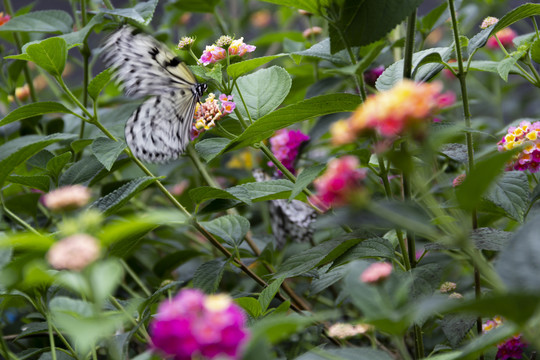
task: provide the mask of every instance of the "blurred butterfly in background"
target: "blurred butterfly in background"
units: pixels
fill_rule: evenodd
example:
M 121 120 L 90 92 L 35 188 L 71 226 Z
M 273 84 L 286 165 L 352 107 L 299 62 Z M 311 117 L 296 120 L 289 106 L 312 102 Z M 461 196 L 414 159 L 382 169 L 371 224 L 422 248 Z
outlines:
M 124 26 L 111 35 L 104 44 L 104 62 L 115 71 L 115 78 L 123 84 L 126 95 L 137 97 L 150 96 L 131 116 L 126 123 L 125 136 L 128 145 L 135 156 L 143 161 L 163 163 L 175 159 L 184 152 L 189 141 L 196 104 L 207 88 L 206 84 L 199 84 L 191 71 L 179 58 L 162 43 L 130 26 Z
M 297 200 L 290 201 L 283 199 L 277 199 L 269 201 L 269 210 L 271 221 L 272 231 L 277 243 L 277 248 L 283 248 L 288 239 L 298 242 L 312 242 L 314 232 L 311 225 L 316 219 L 316 211 L 304 202 Z M 272 179 L 260 169 L 254 169 L 253 172 L 254 179 L 259 182 Z

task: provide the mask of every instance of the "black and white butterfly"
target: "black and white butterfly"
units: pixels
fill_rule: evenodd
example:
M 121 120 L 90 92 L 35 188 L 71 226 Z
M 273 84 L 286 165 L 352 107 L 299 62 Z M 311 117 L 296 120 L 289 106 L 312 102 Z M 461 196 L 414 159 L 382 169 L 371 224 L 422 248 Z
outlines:
M 162 43 L 130 26 L 124 26 L 111 35 L 106 41 L 103 49 L 105 63 L 115 71 L 115 76 L 123 85 L 126 95 L 137 97 L 150 96 L 132 115 L 127 122 L 125 129 L 125 137 L 128 145 L 136 157 L 147 162 L 166 162 L 177 158 L 185 149 L 190 140 L 194 111 L 197 103 L 207 88 L 206 84 L 198 84 L 191 70 Z
M 288 239 L 299 242 L 312 242 L 314 232 L 311 225 L 316 219 L 316 211 L 304 202 L 297 200 L 290 201 L 283 199 L 276 199 L 269 202 L 269 210 L 271 221 L 272 231 L 278 247 L 282 249 Z M 257 182 L 265 181 L 271 179 L 260 169 L 253 169 L 253 176 Z

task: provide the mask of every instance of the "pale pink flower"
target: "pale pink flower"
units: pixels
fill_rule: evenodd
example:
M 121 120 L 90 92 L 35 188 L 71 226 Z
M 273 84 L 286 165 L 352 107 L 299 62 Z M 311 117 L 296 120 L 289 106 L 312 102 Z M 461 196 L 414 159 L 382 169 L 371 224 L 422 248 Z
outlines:
M 98 259 L 100 252 L 99 242 L 92 236 L 85 234 L 75 234 L 56 242 L 49 250 L 47 254 L 47 259 L 51 266 L 57 269 L 64 269 L 80 271 L 88 265 Z
M 448 293 L 455 290 L 456 288 L 456 283 L 450 282 L 444 282 L 440 287 L 439 291 L 442 293 Z
M 490 26 L 495 24 L 498 23 L 499 19 L 498 18 L 489 16 L 484 19 L 480 27 L 483 29 L 485 29 Z
M 379 262 L 371 264 L 368 268 L 363 271 L 360 277 L 360 280 L 365 283 L 375 284 L 380 282 L 384 280 L 389 277 L 393 269 L 391 264 L 386 262 Z
M 322 28 L 318 26 L 314 26 L 303 31 L 302 36 L 307 39 L 313 35 L 317 35 L 321 34 L 323 30 Z
M 56 211 L 72 210 L 77 209 L 87 204 L 90 199 L 91 195 L 90 189 L 82 185 L 69 185 L 53 190 L 42 197 L 42 201 L 45 206 L 51 210 Z

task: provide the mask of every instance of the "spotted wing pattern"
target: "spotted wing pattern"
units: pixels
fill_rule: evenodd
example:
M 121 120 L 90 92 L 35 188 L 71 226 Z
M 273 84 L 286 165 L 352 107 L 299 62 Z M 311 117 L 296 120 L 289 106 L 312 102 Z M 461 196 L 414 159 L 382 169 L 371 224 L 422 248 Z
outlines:
M 278 199 L 269 201 L 269 209 L 273 234 L 276 239 L 278 247 L 282 248 L 288 239 L 299 242 L 304 242 L 311 241 L 313 237 L 313 230 L 311 225 L 316 219 L 316 212 L 308 205 L 302 201 L 296 200 L 289 201 L 284 199 Z M 264 181 L 270 179 L 259 169 L 254 169 L 253 174 L 256 181 Z
M 198 84 L 194 76 L 187 66 L 164 45 L 148 35 L 142 33 L 130 26 L 124 26 L 109 37 L 103 46 L 104 62 L 115 71 L 115 78 L 123 85 L 126 95 L 136 97 L 150 96 L 132 115 L 126 124 L 125 133 L 127 143 L 136 157 L 149 162 L 166 162 L 174 159 L 183 153 L 189 141 L 195 105 L 206 88 L 206 84 Z

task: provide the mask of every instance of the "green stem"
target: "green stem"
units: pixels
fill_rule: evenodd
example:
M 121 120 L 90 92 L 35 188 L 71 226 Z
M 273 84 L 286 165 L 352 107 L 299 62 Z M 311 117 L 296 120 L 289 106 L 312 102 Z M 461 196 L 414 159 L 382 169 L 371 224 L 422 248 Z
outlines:
M 358 63 L 347 40 L 340 26 L 337 26 L 331 23 L 337 31 L 341 39 L 345 45 L 346 49 L 352 64 L 355 65 Z M 362 102 L 366 101 L 367 96 L 364 83 L 363 74 L 359 76 L 356 72 L 353 77 Z
M 54 332 L 52 328 L 52 319 L 51 321 L 50 316 L 47 315 L 47 319 L 49 338 L 50 345 L 51 351 L 52 360 L 57 360 L 56 351 L 54 339 Z
M 23 73 L 27 84 L 29 88 L 31 98 L 33 102 L 37 102 L 37 97 L 29 69 L 27 63 L 28 62 L 24 62 L 23 67 Z M 13 32 L 14 40 L 19 53 L 22 54 L 22 45 L 20 36 L 18 32 Z M 11 2 L 10 0 L 4 0 L 4 7 L 7 14 L 11 16 L 14 14 Z
M 246 110 L 247 115 L 249 120 L 251 124 L 253 123 L 253 119 L 252 119 L 247 107 L 239 87 L 235 80 L 234 85 L 236 88 L 240 97 L 245 110 Z M 247 128 L 247 124 L 245 123 L 245 119 L 241 115 L 237 109 L 235 107 L 235 114 L 238 116 L 241 123 L 244 127 L 245 128 Z
M 18 360 L 19 358 L 9 350 L 9 348 L 4 339 L 2 326 L 0 326 L 0 355 L 4 358 L 10 360 Z
M 113 296 L 110 296 L 109 299 L 113 305 L 125 315 L 129 320 L 138 330 L 141 335 L 148 342 L 146 343 L 151 343 L 151 339 L 149 335 L 142 324 L 139 324 L 136 320 Z
M 187 155 L 189 156 L 193 163 L 208 185 L 215 188 L 221 188 L 217 182 L 214 179 L 208 172 L 206 168 L 202 163 L 194 148 L 192 144 L 190 143 L 187 147 Z
M 152 294 L 149 290 L 144 284 L 138 276 L 125 261 L 126 260 L 120 259 L 120 262 L 125 270 L 132 278 L 143 291 L 147 297 L 150 297 Z
M 455 7 L 454 0 L 448 0 L 448 3 L 452 21 L 452 25 L 458 68 L 458 77 L 460 84 L 462 99 L 465 125 L 467 129 L 471 128 L 471 118 L 466 81 L 466 77 L 467 73 L 464 70 L 459 30 Z M 468 130 L 466 133 L 466 140 L 468 159 L 468 173 L 470 174 L 474 167 L 474 152 L 472 135 Z M 475 274 L 475 294 L 478 299 L 481 293 L 480 273 L 477 277 Z M 476 209 L 473 209 L 471 214 L 473 231 L 478 227 L 478 221 Z M 479 335 L 482 333 L 482 321 L 481 317 L 478 317 L 477 322 L 477 331 Z M 479 359 L 484 360 L 483 354 L 480 354 Z M 475 273 L 480 270 L 475 266 Z
M 1 199 L 2 205 L 5 213 L 13 220 L 22 226 L 27 230 L 37 235 L 41 236 L 41 234 L 29 224 L 10 210 L 6 207 L 2 194 Z
M 93 120 L 93 116 L 92 115 L 87 109 L 74 95 L 69 89 L 66 85 L 62 77 L 60 76 L 56 76 L 55 78 L 68 97 L 79 107 L 88 118 L 88 122 Z

